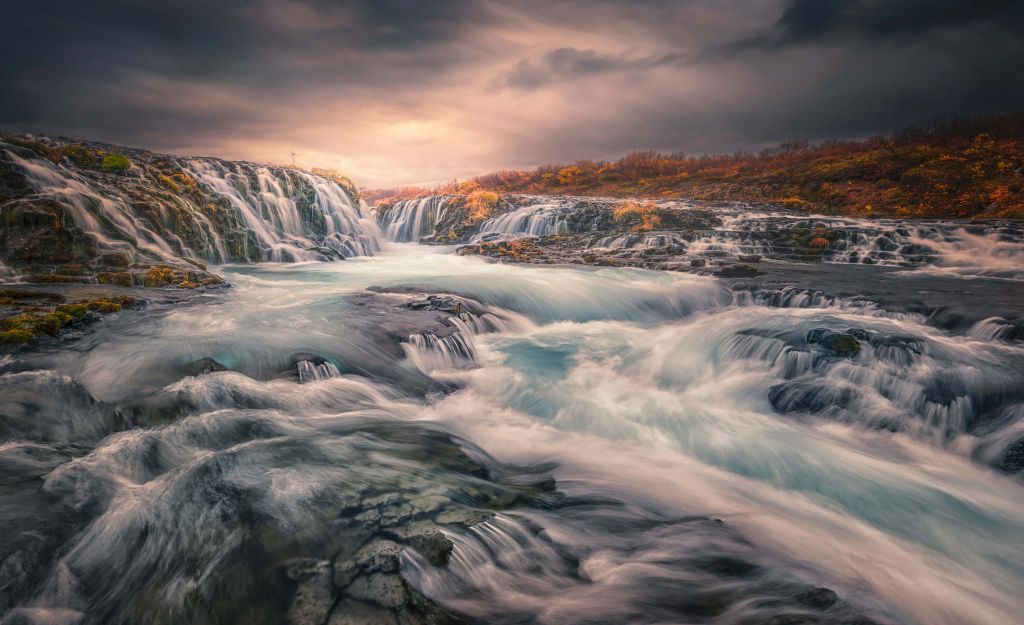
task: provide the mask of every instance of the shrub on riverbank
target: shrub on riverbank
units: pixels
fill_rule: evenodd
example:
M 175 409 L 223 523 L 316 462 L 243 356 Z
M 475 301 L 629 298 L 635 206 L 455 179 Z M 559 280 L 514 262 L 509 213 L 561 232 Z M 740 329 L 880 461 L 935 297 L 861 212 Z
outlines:
M 958 119 L 857 141 L 828 140 L 814 145 L 803 141 L 788 142 L 759 153 L 691 156 L 648 151 L 634 152 L 616 161 L 578 161 L 572 164 L 543 165 L 533 170 L 505 170 L 433 188 L 403 188 L 365 192 L 369 200 L 394 200 L 441 193 L 454 193 L 466 185 L 499 193 L 533 193 L 623 197 L 680 198 L 715 201 L 741 201 L 777 203 L 801 211 L 874 216 L 967 218 L 974 217 L 1001 217 L 1024 218 L 1024 112 L 997 116 Z

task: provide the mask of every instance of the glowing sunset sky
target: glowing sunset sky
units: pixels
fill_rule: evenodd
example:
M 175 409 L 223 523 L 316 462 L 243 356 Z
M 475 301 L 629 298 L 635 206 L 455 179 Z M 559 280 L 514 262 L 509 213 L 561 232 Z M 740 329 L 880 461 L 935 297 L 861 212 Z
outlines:
M 293 149 L 300 165 L 338 167 L 366 187 L 433 182 L 499 169 L 586 158 L 612 158 L 637 148 L 696 153 L 756 149 L 785 140 L 864 136 L 936 117 L 1024 108 L 1024 2 L 1009 0 L 777 0 L 579 1 L 244 0 L 226 1 L 65 0 L 10 3 L 1 13 L 0 128 L 68 135 L 181 153 L 284 163 Z

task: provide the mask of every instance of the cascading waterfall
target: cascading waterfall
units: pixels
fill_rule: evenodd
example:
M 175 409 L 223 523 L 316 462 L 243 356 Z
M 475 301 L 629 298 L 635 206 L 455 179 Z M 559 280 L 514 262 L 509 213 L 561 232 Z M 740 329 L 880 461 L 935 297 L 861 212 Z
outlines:
M 26 157 L 4 146 L 0 151 L 0 160 L 13 165 L 39 197 L 56 201 L 67 208 L 74 225 L 93 237 L 101 249 L 134 255 L 136 251 L 147 252 L 157 259 L 167 260 L 182 256 L 203 257 L 202 250 L 191 249 L 174 233 L 157 234 L 132 208 L 129 199 L 115 189 L 98 187 L 79 174 L 43 159 Z M 208 250 L 213 252 L 213 260 L 220 260 L 223 250 L 214 228 L 209 219 L 196 211 L 192 216 L 196 231 L 203 236 Z
M 172 262 L 184 257 L 218 263 L 228 262 L 325 260 L 329 258 L 372 255 L 379 249 L 379 231 L 368 210 L 333 180 L 302 171 L 212 159 L 160 158 L 161 169 L 152 169 L 151 156 L 142 156 L 137 166 L 120 175 L 51 162 L 23 149 L 5 144 L 0 145 L 0 164 L 14 172 L 33 192 L 24 199 L 54 201 L 65 209 L 73 226 L 95 241 L 99 252 L 118 252 L 132 258 L 141 253 L 149 261 Z M 202 195 L 185 191 L 170 177 L 161 173 L 169 164 L 202 190 Z
M 383 234 L 386 239 L 397 242 L 415 242 L 433 233 L 435 224 L 444 219 L 446 206 L 449 200 L 449 196 L 431 196 L 397 202 L 385 212 L 379 216 L 379 222 L 383 230 Z
M 544 199 L 538 203 L 525 206 L 489 219 L 481 224 L 476 235 L 470 239 L 474 242 L 523 236 L 545 236 L 568 233 L 568 227 L 564 217 L 566 202 L 560 199 Z
M 240 163 L 230 164 L 208 159 L 194 159 L 187 162 L 189 172 L 230 201 L 266 252 L 265 260 L 280 262 L 315 260 L 322 256 L 321 248 L 325 247 L 346 256 L 371 255 L 379 249 L 377 228 L 372 219 L 336 184 L 324 178 L 300 171 L 287 172 L 307 187 L 302 190 L 284 170 Z

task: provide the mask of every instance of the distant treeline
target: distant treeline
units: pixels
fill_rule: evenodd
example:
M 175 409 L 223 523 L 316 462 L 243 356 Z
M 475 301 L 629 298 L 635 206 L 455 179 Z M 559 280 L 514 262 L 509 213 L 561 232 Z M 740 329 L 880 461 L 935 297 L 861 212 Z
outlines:
M 417 187 L 371 190 L 364 194 L 371 201 L 388 201 L 441 193 L 469 193 L 480 188 L 505 193 L 524 193 L 772 202 L 803 210 L 831 213 L 917 217 L 1024 217 L 1024 112 L 1004 115 L 960 118 L 905 129 L 890 135 L 855 141 L 830 140 L 813 145 L 803 141 L 788 142 L 761 152 L 697 156 L 639 151 L 613 162 L 584 160 L 569 164 L 542 165 L 532 170 L 504 170 L 431 188 Z

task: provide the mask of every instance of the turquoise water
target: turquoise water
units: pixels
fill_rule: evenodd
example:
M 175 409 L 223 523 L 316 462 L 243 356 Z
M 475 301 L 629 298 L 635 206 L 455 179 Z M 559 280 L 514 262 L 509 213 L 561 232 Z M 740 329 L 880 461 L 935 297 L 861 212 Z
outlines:
M 464 437 L 502 462 L 535 465 L 552 462 L 558 487 L 569 494 L 612 499 L 665 518 L 700 515 L 724 520 L 762 559 L 793 577 L 828 586 L 879 618 L 919 624 L 1014 623 L 1024 611 L 1024 486 L 969 459 L 975 439 L 964 431 L 964 415 L 985 397 L 1014 387 L 1024 354 L 1019 347 L 950 335 L 912 320 L 836 309 L 779 309 L 735 305 L 723 284 L 707 277 L 620 269 L 544 268 L 489 263 L 440 248 L 394 245 L 379 256 L 328 264 L 234 266 L 221 268 L 234 288 L 204 304 L 169 310 L 57 363 L 100 399 L 118 403 L 146 388 L 194 407 L 191 419 L 213 420 L 240 406 L 281 427 L 303 429 L 314 419 L 371 414 L 403 421 L 435 423 Z M 627 521 L 617 533 L 588 533 L 585 520 L 555 511 L 523 514 L 546 529 L 543 535 L 583 554 L 578 565 L 588 583 L 568 582 L 545 549 L 498 522 L 456 539 L 456 557 L 443 575 L 407 560 L 408 574 L 427 595 L 472 614 L 529 613 L 536 622 L 594 622 L 635 600 L 653 565 L 664 566 L 695 546 L 631 534 L 640 522 Z M 472 297 L 501 320 L 501 330 L 470 336 L 477 360 L 469 366 L 424 370 L 407 357 L 383 355 L 371 334 L 352 330 L 369 313 L 350 297 L 372 287 L 411 286 Z M 865 329 L 873 336 L 899 337 L 914 350 L 867 346 L 855 359 L 815 360 L 801 338 L 816 327 Z M 769 399 L 773 388 L 796 380 L 851 392 L 828 417 L 778 414 Z M 344 376 L 304 385 L 278 375 L 300 351 L 335 362 Z M 208 357 L 234 370 L 168 382 L 159 373 L 163 365 Z M 283 465 L 276 474 L 299 501 L 333 479 L 328 469 L 286 475 Z M 128 505 L 118 498 L 103 518 L 108 527 L 81 535 L 77 548 L 99 557 L 100 535 L 113 536 Z M 459 390 L 425 400 L 401 385 L 407 373 L 442 381 Z M 136 452 L 117 434 L 75 464 L 112 462 Z M 175 464 L 193 462 L 186 434 L 175 432 Z M 172 436 L 159 428 L 148 436 Z M 254 465 L 251 480 L 264 479 Z

